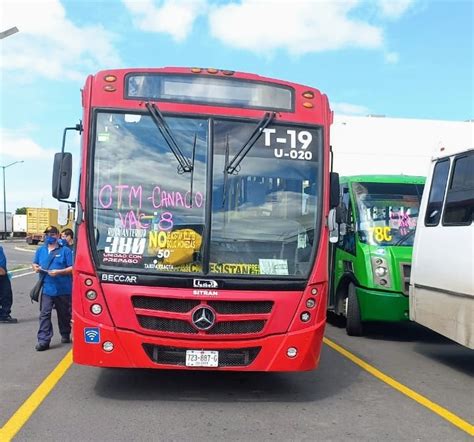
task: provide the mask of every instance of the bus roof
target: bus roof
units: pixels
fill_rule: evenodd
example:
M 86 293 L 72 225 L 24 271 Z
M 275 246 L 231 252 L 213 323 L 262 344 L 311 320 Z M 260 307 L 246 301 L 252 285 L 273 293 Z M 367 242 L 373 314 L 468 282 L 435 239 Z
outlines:
M 371 182 L 378 183 L 397 183 L 420 184 L 425 184 L 425 177 L 420 176 L 398 175 L 357 175 L 355 176 L 345 176 L 340 178 L 341 183 Z
M 447 148 L 444 147 L 440 148 L 439 153 L 433 156 L 432 158 L 432 162 L 436 161 L 442 158 L 446 158 L 455 155 L 472 151 L 474 151 L 474 147 L 458 148 Z

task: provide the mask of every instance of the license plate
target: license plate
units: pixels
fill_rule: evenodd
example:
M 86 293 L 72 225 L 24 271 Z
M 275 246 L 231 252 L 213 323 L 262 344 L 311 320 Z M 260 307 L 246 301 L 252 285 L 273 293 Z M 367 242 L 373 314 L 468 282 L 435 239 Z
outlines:
M 218 367 L 218 351 L 191 350 L 186 350 L 186 366 L 193 367 Z

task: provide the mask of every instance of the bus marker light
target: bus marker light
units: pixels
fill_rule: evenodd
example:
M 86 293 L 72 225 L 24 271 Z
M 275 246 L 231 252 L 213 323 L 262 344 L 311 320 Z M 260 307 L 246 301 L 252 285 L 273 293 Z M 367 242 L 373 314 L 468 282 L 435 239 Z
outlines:
M 90 309 L 93 314 L 98 315 L 102 312 L 102 306 L 99 304 L 93 304 Z
M 304 92 L 303 92 L 302 96 L 305 98 L 309 99 L 313 99 L 314 97 L 314 93 L 311 91 L 306 91 Z
M 88 286 L 92 286 L 93 282 L 91 279 L 86 279 L 85 281 L 85 285 Z
M 291 358 L 293 358 L 297 356 L 297 349 L 293 347 L 291 347 L 287 349 L 287 356 Z
M 213 68 L 209 68 L 208 67 L 207 72 L 211 74 L 215 74 L 218 73 L 218 69 Z
M 88 290 L 86 293 L 86 298 L 89 300 L 95 300 L 97 297 L 97 293 L 93 290 Z
M 309 102 L 303 102 L 303 106 L 306 108 L 313 108 L 313 104 Z
M 202 71 L 202 69 L 200 68 L 191 68 L 191 72 L 194 73 L 201 73 Z
M 114 344 L 113 343 L 109 341 L 105 341 L 102 346 L 104 351 L 107 352 L 112 352 L 114 348 Z
M 229 70 L 223 70 L 221 71 L 223 75 L 229 76 L 234 74 L 236 72 Z
M 104 81 L 109 82 L 113 82 L 117 80 L 117 77 L 114 75 L 109 75 L 111 74 L 104 76 Z
M 300 318 L 302 322 L 307 322 L 309 321 L 311 317 L 310 313 L 305 311 L 306 312 L 301 313 Z
M 306 307 L 309 308 L 314 308 L 316 304 L 316 300 L 314 298 L 310 298 L 308 299 L 307 299 L 306 303 Z
M 116 91 L 116 87 L 110 84 L 107 85 L 103 87 L 104 91 L 111 92 L 112 92 Z
M 384 286 L 387 285 L 387 281 L 386 279 L 382 279 L 378 282 L 380 282 L 380 284 Z
M 311 293 L 312 295 L 316 295 L 318 292 L 319 291 L 315 288 L 313 288 L 312 290 L 311 288 Z

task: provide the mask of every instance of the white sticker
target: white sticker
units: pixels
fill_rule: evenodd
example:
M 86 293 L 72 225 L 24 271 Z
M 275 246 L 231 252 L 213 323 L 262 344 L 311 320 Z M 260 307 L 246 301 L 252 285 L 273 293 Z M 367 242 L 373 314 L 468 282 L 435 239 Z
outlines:
M 302 249 L 302 248 L 306 248 L 307 244 L 307 234 L 305 233 L 302 233 L 298 234 L 298 241 L 297 248 Z
M 287 260 L 281 259 L 259 259 L 260 274 L 273 275 L 288 275 L 288 264 Z

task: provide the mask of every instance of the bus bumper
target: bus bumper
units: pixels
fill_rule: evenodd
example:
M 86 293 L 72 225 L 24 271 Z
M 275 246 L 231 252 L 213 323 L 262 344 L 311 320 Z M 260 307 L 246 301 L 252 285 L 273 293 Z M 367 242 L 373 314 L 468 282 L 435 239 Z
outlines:
M 202 340 L 158 337 L 106 326 L 88 321 L 75 314 L 73 326 L 73 359 L 75 363 L 92 366 L 109 367 L 199 370 L 254 371 L 301 371 L 312 370 L 318 366 L 322 343 L 325 321 L 296 332 L 280 335 L 273 335 L 256 339 L 222 340 Z M 196 367 L 186 367 L 185 362 L 185 350 L 219 350 L 219 366 L 210 368 Z M 289 357 L 286 352 L 291 346 L 298 350 L 296 357 Z M 105 342 L 113 344 L 113 351 L 104 351 Z M 157 362 L 157 359 L 163 361 L 167 363 Z
M 409 319 L 409 302 L 408 297 L 400 293 L 379 291 L 357 287 L 356 291 L 359 304 L 362 321 L 379 321 L 394 322 L 405 321 Z

